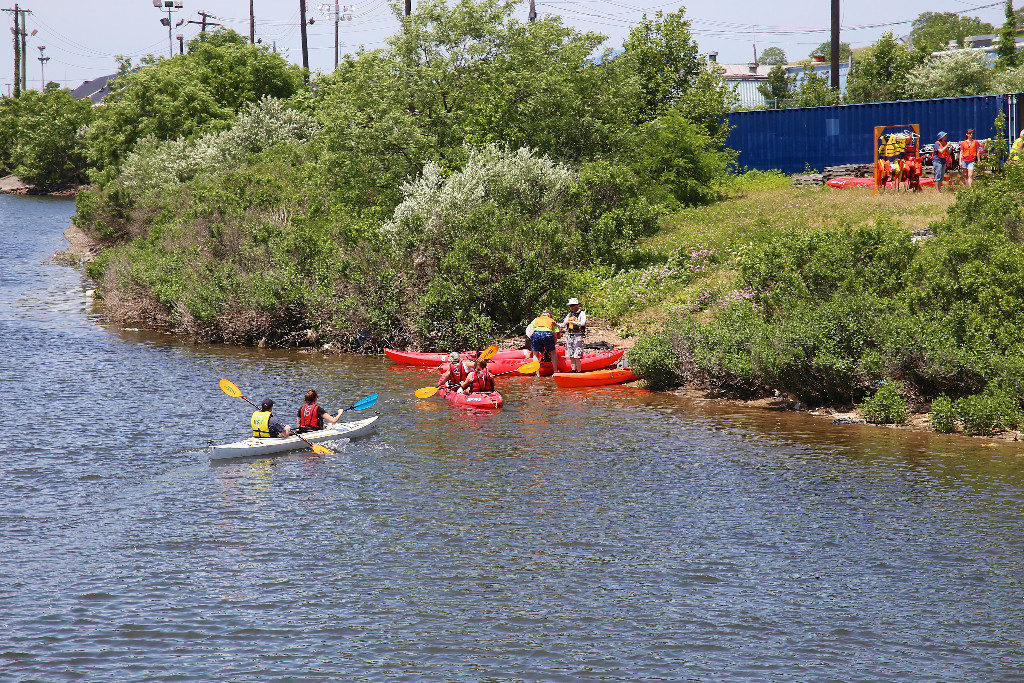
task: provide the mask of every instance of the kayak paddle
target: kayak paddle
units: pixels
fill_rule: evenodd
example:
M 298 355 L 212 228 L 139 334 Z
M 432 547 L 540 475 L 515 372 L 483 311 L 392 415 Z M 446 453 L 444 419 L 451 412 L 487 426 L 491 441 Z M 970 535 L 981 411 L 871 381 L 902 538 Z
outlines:
M 374 393 L 363 398 L 347 408 L 343 408 L 340 412 L 345 412 L 349 410 L 363 410 L 373 406 L 377 402 L 378 394 Z
M 219 383 L 220 388 L 229 396 L 237 398 L 241 398 L 258 410 L 258 406 L 242 394 L 241 390 L 234 384 L 226 379 L 221 379 Z M 312 443 L 298 434 L 292 434 L 310 446 L 313 452 L 319 454 L 333 454 L 333 451 L 321 445 Z
M 540 362 L 535 361 L 521 365 L 518 369 L 496 374 L 492 377 L 498 377 L 510 374 L 531 374 L 536 372 L 540 366 Z M 434 395 L 439 391 L 437 386 L 420 388 L 415 391 L 415 397 L 423 399 L 428 398 Z

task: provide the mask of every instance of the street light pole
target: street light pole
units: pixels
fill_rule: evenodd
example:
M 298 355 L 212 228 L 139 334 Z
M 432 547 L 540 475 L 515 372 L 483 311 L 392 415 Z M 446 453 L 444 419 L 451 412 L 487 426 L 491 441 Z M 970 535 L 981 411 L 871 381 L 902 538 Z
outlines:
M 169 57 L 173 58 L 173 32 L 172 13 L 179 11 L 183 8 L 183 0 L 153 0 L 153 6 L 166 12 L 167 16 L 160 19 L 160 23 L 167 26 L 168 31 L 169 53 Z
M 39 59 L 41 66 L 41 83 L 40 92 L 44 92 L 46 88 L 45 71 L 45 62 L 49 61 L 50 58 L 45 56 L 44 52 L 46 48 L 45 46 L 38 46 L 40 53 Z

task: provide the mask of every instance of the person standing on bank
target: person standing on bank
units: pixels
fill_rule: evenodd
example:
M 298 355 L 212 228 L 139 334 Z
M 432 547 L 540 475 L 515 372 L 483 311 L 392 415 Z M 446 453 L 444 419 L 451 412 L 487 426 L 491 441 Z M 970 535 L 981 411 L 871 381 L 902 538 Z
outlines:
M 325 422 L 329 424 L 335 424 L 340 418 L 342 413 L 341 409 L 336 416 L 329 415 L 322 407 L 317 404 L 318 396 L 317 392 L 311 388 L 304 396 L 305 404 L 298 411 L 298 421 L 295 433 L 301 433 L 324 429 Z
M 566 348 L 566 355 L 570 360 L 572 372 L 581 372 L 581 365 L 583 353 L 583 348 L 587 317 L 585 310 L 580 307 L 578 299 L 574 297 L 568 300 L 569 312 L 562 323 L 562 327 L 566 332 L 565 344 Z
M 950 164 L 952 157 L 952 149 L 951 145 L 948 141 L 946 132 L 942 131 L 938 135 L 934 148 L 933 164 L 935 185 L 938 192 L 941 192 L 943 182 L 946 171 Z
M 541 315 L 536 318 L 528 325 L 526 333 L 530 340 L 530 347 L 534 357 L 537 361 L 542 363 L 549 359 L 557 370 L 557 355 L 555 351 L 555 335 L 559 330 L 558 326 L 549 310 L 545 310 Z M 538 367 L 537 375 L 539 378 L 541 372 Z
M 973 129 L 967 129 L 965 137 L 967 138 L 960 143 L 960 160 L 961 172 L 965 177 L 966 186 L 970 187 L 973 182 L 975 171 L 975 164 L 980 154 L 978 141 L 974 139 L 974 133 Z

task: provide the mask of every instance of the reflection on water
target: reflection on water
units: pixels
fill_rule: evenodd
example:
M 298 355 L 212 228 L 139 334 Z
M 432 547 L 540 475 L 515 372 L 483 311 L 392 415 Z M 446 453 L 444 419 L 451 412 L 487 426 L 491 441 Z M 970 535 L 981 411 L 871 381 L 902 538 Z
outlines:
M 69 202 L 0 196 L 0 318 L 5 466 L 0 472 L 0 604 L 2 679 L 449 679 L 546 680 L 727 678 L 1014 679 L 1022 675 L 1021 533 L 1024 492 L 1019 446 L 854 425 L 839 428 L 792 413 L 749 409 L 619 387 L 567 391 L 531 377 L 500 378 L 507 408 L 486 416 L 454 408 L 441 399 L 417 400 L 412 391 L 435 381 L 428 371 L 396 368 L 381 358 L 193 345 L 160 333 L 112 329 L 97 320 L 78 271 L 46 264 L 73 209 Z M 272 397 L 288 423 L 307 389 L 315 386 L 329 410 L 379 391 L 380 434 L 365 440 L 332 444 L 333 455 L 296 454 L 210 466 L 205 448 L 247 435 L 251 408 L 219 391 L 222 376 L 254 398 Z

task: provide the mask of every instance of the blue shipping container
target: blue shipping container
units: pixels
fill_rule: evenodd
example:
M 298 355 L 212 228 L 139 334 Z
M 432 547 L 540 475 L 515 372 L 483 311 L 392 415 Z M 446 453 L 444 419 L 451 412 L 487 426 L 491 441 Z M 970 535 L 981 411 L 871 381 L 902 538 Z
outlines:
M 728 117 L 732 129 L 726 145 L 739 152 L 737 163 L 740 168 L 764 170 L 778 169 L 786 173 L 799 173 L 809 167 L 818 170 L 834 165 L 872 163 L 874 159 L 874 126 L 919 124 L 923 144 L 932 143 L 938 131 L 946 131 L 951 141 L 961 141 L 966 130 L 972 127 L 978 140 L 995 136 L 994 122 L 1000 111 L 1007 115 L 1007 137 L 1011 141 L 1024 126 L 1021 111 L 1024 95 L 986 95 L 977 96 L 804 108 L 733 112 Z

